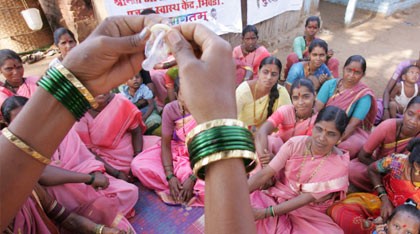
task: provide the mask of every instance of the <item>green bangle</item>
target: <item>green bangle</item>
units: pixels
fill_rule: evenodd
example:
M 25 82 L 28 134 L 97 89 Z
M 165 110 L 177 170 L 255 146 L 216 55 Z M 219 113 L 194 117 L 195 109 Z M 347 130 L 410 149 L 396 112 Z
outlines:
M 92 185 L 93 181 L 94 183 L 95 177 L 95 173 L 90 173 L 91 178 L 90 179 L 88 182 L 85 182 L 86 185 Z
M 272 217 L 275 217 L 274 209 L 273 206 L 268 207 L 270 208 L 270 212 Z
M 166 179 L 168 182 L 174 177 L 176 176 L 172 173 L 170 174 L 167 176 L 166 175 Z

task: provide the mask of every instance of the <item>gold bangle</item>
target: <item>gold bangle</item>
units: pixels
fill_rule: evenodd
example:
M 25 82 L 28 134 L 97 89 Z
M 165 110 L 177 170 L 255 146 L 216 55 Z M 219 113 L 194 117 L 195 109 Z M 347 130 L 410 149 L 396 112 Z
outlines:
M 95 227 L 95 234 L 102 234 L 103 228 L 104 230 L 105 225 L 101 224 L 97 224 Z
M 86 99 L 94 110 L 96 108 L 98 107 L 98 104 L 93 96 L 89 91 L 67 68 L 65 68 L 62 64 L 58 64 L 54 66 L 54 67 L 71 82 Z
M 247 125 L 243 122 L 239 120 L 235 119 L 215 119 L 217 120 L 213 120 L 206 122 L 202 123 L 198 125 L 192 130 L 188 133 L 186 139 L 185 143 L 188 144 L 191 139 L 196 135 L 204 131 L 215 127 L 222 126 L 238 126 L 242 127 L 247 128 Z
M 30 156 L 35 159 L 39 162 L 47 165 L 50 164 L 51 160 L 42 155 L 32 148 L 25 143 L 15 135 L 7 128 L 3 128 L 2 132 L 6 139 L 7 139 L 18 148 L 23 151 Z
M 245 167 L 247 173 L 253 170 L 256 166 L 258 161 L 257 156 L 255 152 L 244 150 L 228 150 L 226 151 L 218 152 L 205 157 L 200 160 L 196 163 L 194 165 L 193 172 L 195 176 L 203 180 L 204 180 L 204 176 L 205 172 L 201 170 L 206 166 L 214 162 L 227 159 L 232 159 L 236 158 L 245 159 L 249 161 Z

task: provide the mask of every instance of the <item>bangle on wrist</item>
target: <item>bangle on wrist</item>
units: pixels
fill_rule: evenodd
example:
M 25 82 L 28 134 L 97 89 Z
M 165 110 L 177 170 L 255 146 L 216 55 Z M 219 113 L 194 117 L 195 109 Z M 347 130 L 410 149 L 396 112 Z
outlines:
M 374 186 L 373 190 L 377 190 L 375 189 L 379 188 L 384 186 L 381 184 L 377 184 L 379 185 Z
M 95 177 L 95 173 L 90 173 L 89 175 L 91 176 L 90 180 L 87 182 L 84 183 L 87 185 L 92 185 L 93 181 L 94 183 Z
M 194 182 L 198 179 L 197 178 L 194 174 L 191 174 L 189 177 L 190 180 Z
M 166 179 L 168 182 L 174 177 L 176 176 L 172 173 L 170 173 L 170 174 L 166 176 Z
M 97 224 L 95 227 L 95 234 L 102 234 L 103 230 L 105 226 L 106 225 L 101 224 Z
M 270 208 L 270 213 L 272 217 L 275 217 L 274 209 L 273 206 L 268 207 Z

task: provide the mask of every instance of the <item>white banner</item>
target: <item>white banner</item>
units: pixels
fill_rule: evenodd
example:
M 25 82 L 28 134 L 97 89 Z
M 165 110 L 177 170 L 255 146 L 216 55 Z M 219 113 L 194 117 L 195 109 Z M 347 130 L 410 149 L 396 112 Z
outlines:
M 238 33 L 242 32 L 241 5 L 241 1 L 235 0 L 104 0 L 105 8 L 107 12 L 107 16 L 124 15 L 139 15 L 144 9 L 153 9 L 156 13 L 169 18 L 172 24 L 175 25 L 187 22 L 196 22 L 204 24 L 220 35 L 231 32 Z
M 247 0 L 247 22 L 249 25 L 253 25 L 281 14 L 284 12 L 288 11 L 301 10 L 303 4 L 303 0 Z

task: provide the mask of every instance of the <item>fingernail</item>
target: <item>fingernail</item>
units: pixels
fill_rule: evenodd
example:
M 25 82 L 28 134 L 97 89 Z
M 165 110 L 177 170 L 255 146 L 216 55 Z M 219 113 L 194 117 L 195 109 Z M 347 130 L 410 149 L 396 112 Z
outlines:
M 140 40 L 144 40 L 148 35 L 150 32 L 150 31 L 149 27 L 146 27 L 140 32 L 139 37 Z
M 173 45 L 179 42 L 180 40 L 181 42 L 181 37 L 180 37 L 179 33 L 174 30 L 170 30 L 168 33 L 167 38 L 168 38 L 168 42 L 172 45 Z

